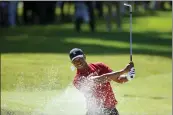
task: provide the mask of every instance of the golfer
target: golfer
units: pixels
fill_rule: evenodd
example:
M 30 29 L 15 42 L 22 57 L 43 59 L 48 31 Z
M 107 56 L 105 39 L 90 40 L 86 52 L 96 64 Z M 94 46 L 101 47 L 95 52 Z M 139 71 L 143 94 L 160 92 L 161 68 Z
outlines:
M 129 76 L 121 76 L 126 73 L 130 73 L 130 77 L 134 75 L 135 75 L 134 66 L 133 62 L 130 62 L 124 69 L 115 72 L 106 65 L 103 63 L 92 63 L 88 64 L 86 61 L 86 57 L 82 50 L 78 48 L 74 48 L 70 51 L 69 56 L 71 61 L 77 70 L 77 72 L 74 78 L 73 83 L 76 88 L 83 93 L 86 99 L 87 107 L 87 111 L 86 115 L 119 115 L 118 111 L 116 108 L 117 101 L 115 97 L 111 86 L 110 81 L 114 81 L 119 83 L 123 83 L 129 81 Z

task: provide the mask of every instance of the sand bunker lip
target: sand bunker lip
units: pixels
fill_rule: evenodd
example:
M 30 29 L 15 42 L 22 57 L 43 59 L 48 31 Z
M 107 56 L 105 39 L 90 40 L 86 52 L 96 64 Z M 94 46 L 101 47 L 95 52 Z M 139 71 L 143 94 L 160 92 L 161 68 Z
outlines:
M 153 99 L 157 100 L 166 99 L 170 99 L 170 97 L 158 96 L 139 96 L 126 94 L 122 97 L 136 98 L 140 98 Z
M 31 112 L 30 112 L 26 113 L 28 112 L 16 111 L 3 109 L 1 107 L 1 114 L 4 115 L 31 115 Z M 40 115 L 41 115 L 41 114 L 40 113 Z
M 1 115 L 34 115 L 33 113 L 34 112 L 27 112 L 19 111 L 15 111 L 11 110 L 1 109 Z M 48 115 L 50 114 L 40 113 L 42 112 L 37 112 L 35 115 Z

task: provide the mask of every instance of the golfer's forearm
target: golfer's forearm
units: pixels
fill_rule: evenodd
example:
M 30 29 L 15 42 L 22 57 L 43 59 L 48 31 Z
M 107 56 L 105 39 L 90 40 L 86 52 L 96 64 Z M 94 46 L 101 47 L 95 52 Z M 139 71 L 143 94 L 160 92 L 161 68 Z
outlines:
M 113 72 L 112 72 L 100 75 L 101 76 L 93 76 L 91 79 L 95 80 L 100 83 L 103 82 L 111 80 L 116 81 L 118 80 L 119 76 L 120 76 L 125 73 L 126 73 L 124 69 L 119 71 Z
M 101 75 L 101 77 L 106 77 L 111 79 L 115 79 L 124 74 L 125 73 L 126 73 L 124 69 L 119 71 L 108 73 Z

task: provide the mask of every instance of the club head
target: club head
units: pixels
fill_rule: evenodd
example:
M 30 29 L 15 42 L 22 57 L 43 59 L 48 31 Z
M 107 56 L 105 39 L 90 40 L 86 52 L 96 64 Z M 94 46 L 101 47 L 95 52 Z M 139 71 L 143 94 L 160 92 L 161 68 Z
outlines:
M 131 7 L 131 5 L 126 3 L 123 4 L 126 6 Z
M 124 6 L 125 6 L 129 7 L 130 11 L 131 14 L 132 10 L 132 5 L 125 3 L 124 2 Z

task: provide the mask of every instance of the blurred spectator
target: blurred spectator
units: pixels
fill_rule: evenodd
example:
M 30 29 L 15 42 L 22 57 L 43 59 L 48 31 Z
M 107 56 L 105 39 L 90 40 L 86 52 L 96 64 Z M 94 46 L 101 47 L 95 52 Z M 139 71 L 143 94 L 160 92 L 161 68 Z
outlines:
M 85 3 L 88 8 L 89 18 L 90 18 L 89 23 L 91 31 L 94 32 L 95 30 L 95 19 L 94 8 L 94 4 L 93 6 L 94 2 L 92 1 L 85 1 Z
M 4 27 L 8 26 L 8 3 L 10 2 L 4 1 L 0 1 L 0 27 Z
M 118 30 L 118 31 L 122 31 L 122 24 L 121 26 L 122 22 L 122 16 L 121 7 L 123 7 L 123 2 L 119 1 L 117 1 L 115 5 L 116 7 L 116 22 Z
M 103 1 L 96 1 L 96 8 L 98 11 L 98 16 L 101 17 L 103 16 Z
M 78 32 L 81 31 L 81 25 L 83 22 L 88 23 L 89 23 L 91 30 L 92 31 L 96 30 L 95 29 L 95 24 L 94 15 L 94 11 L 93 7 L 92 2 L 88 1 L 90 2 L 81 1 L 77 1 L 76 3 L 75 1 L 75 25 L 76 29 Z
M 16 18 L 17 10 L 17 6 L 18 2 L 16 1 L 9 1 L 8 10 L 8 22 L 9 26 L 15 26 L 16 24 Z
M 83 22 L 88 23 L 89 21 L 89 17 L 88 8 L 85 3 L 84 1 L 80 1 L 82 2 L 78 1 L 76 2 L 75 3 L 75 25 L 76 29 L 78 32 L 81 31 L 81 25 Z
M 56 9 L 57 3 L 60 8 L 61 12 L 60 16 L 62 20 L 59 21 L 63 22 L 66 21 L 71 22 L 71 18 L 72 18 L 70 14 L 71 12 L 72 4 L 74 4 L 75 8 L 75 26 L 77 31 L 80 31 L 82 23 L 88 23 L 90 27 L 91 31 L 95 31 L 95 25 L 96 25 L 94 9 L 98 11 L 99 18 L 103 17 L 103 5 L 106 5 L 108 9 L 106 23 L 108 31 L 111 31 L 112 27 L 111 21 L 113 20 L 116 21 L 117 27 L 120 32 L 121 30 L 121 21 L 122 13 L 127 12 L 127 7 L 123 7 L 123 2 L 119 1 L 104 1 L 106 2 L 100 1 L 75 1 L 77 2 L 68 1 L 23 1 L 23 12 L 22 19 L 18 18 L 17 15 L 17 6 L 18 2 L 16 1 L 0 1 L 0 26 L 15 26 L 17 22 L 17 20 L 22 20 L 24 25 L 39 24 L 43 24 L 43 25 L 47 24 L 51 24 L 55 22 L 56 13 Z M 131 4 L 134 3 L 134 9 L 138 10 L 139 8 L 143 7 L 144 10 L 167 10 L 170 4 L 171 9 L 172 7 L 172 1 L 145 1 L 141 2 L 141 1 L 136 2 L 130 1 L 126 1 Z M 67 16 L 66 17 L 64 13 L 65 8 L 67 12 Z M 64 8 L 65 3 L 68 6 Z M 116 8 L 116 10 L 113 9 Z
M 123 2 L 119 1 L 108 1 L 110 2 L 105 2 L 106 5 L 108 9 L 108 14 L 107 12 L 106 19 L 107 31 L 111 31 L 112 29 L 112 23 L 111 23 L 113 19 L 115 21 L 117 25 L 118 31 L 121 31 L 122 29 L 121 24 L 122 16 L 123 10 L 122 12 L 123 8 L 122 9 L 123 5 Z M 117 7 L 116 8 L 116 11 L 117 12 L 113 11 L 113 6 Z

